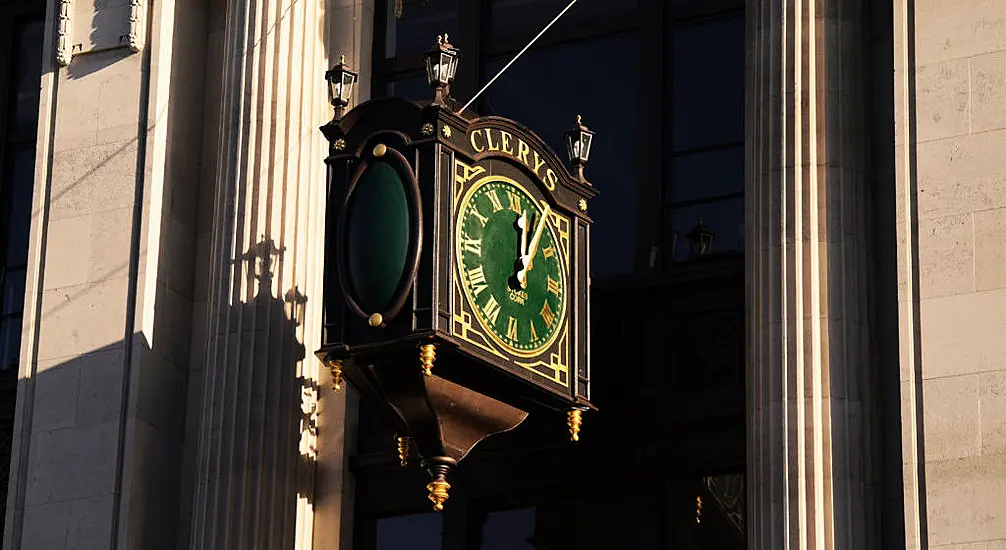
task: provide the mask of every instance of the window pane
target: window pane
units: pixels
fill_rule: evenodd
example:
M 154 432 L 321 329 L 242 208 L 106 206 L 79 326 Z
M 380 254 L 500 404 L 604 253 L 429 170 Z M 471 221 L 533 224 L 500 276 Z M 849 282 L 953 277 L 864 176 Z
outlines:
M 636 34 L 624 34 L 615 37 L 529 52 L 487 90 L 486 114 L 497 114 L 527 124 L 565 160 L 563 134 L 574 125 L 576 114 L 582 114 L 584 124 L 597 133 L 585 174 L 601 193 L 591 204 L 589 212 L 595 221 L 591 231 L 591 269 L 594 276 L 600 277 L 630 272 L 633 266 L 636 244 L 638 161 L 640 124 L 639 101 L 613 99 L 611 87 L 597 80 L 610 74 L 597 72 L 598 67 L 619 67 L 617 97 L 634 98 L 639 97 L 640 49 Z M 485 82 L 510 59 L 496 59 L 486 64 Z
M 744 206 L 742 197 L 671 209 L 672 228 L 678 231 L 674 252 L 675 261 L 683 261 L 689 258 L 690 248 L 687 235 L 697 224 L 700 219 L 707 230 L 711 231 L 716 235 L 711 247 L 711 253 L 730 251 L 743 251 L 743 224 Z
M 429 49 L 435 44 L 437 36 L 445 34 L 458 36 L 458 0 L 386 0 L 387 10 L 385 54 L 389 58 L 404 55 L 422 53 Z M 397 16 L 399 6 L 401 17 Z
M 3 272 L 3 287 L 0 291 L 2 294 L 2 308 L 0 308 L 0 315 L 5 315 L 15 313 L 19 313 L 23 311 L 23 307 L 25 287 L 25 279 L 26 273 L 24 269 L 14 269 Z
M 388 84 L 387 91 L 387 95 L 401 97 L 415 101 L 431 100 L 433 96 L 433 92 L 426 80 L 425 76 L 394 81 Z
M 28 236 L 30 225 L 31 205 L 31 193 L 33 185 L 34 151 L 33 147 L 13 150 L 13 158 L 9 160 L 9 167 L 6 172 L 2 187 L 11 189 L 4 194 L 11 197 L 8 225 L 6 234 L 7 242 L 7 253 L 4 262 L 7 266 L 23 265 L 27 262 Z
M 537 550 L 529 541 L 534 535 L 536 508 L 525 508 L 523 509 L 499 511 L 488 514 L 482 530 L 482 550 L 489 550 L 504 549 L 511 550 Z
M 21 316 L 11 316 L 3 319 L 0 323 L 0 371 L 16 368 L 19 358 L 22 319 Z
M 680 156 L 673 159 L 672 164 L 669 198 L 672 203 L 677 203 L 735 193 L 742 193 L 744 181 L 744 151 L 742 146 L 726 149 Z
M 666 507 L 667 515 L 665 519 L 666 533 L 669 548 L 714 548 L 720 550 L 742 550 L 746 548 L 745 503 L 744 474 L 734 474 L 673 480 L 668 486 Z
M 20 26 L 18 30 L 17 45 L 15 64 L 17 72 L 14 94 L 14 111 L 10 121 L 12 125 L 9 139 L 32 139 L 36 132 L 39 103 L 41 67 L 42 22 L 30 22 Z
M 671 73 L 672 135 L 674 151 L 739 142 L 743 139 L 744 77 L 744 24 L 741 16 L 678 28 L 673 31 L 670 57 L 673 65 Z
M 377 550 L 398 550 L 402 549 L 417 550 L 440 550 L 442 545 L 442 527 L 443 515 L 439 513 L 426 513 L 420 514 L 379 519 L 377 523 Z
M 494 36 L 508 35 L 519 36 L 527 35 L 528 40 L 534 36 L 570 4 L 570 0 L 491 0 L 491 28 Z M 637 0 L 578 0 L 555 25 L 574 25 L 579 21 L 594 19 L 619 12 L 631 12 L 636 8 Z

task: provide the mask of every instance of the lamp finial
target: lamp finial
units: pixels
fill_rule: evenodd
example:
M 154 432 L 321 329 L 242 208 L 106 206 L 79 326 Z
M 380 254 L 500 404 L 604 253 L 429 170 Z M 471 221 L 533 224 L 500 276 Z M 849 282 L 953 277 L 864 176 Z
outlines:
M 344 64 L 345 62 L 345 55 L 343 54 L 341 54 L 339 60 L 339 62 Z

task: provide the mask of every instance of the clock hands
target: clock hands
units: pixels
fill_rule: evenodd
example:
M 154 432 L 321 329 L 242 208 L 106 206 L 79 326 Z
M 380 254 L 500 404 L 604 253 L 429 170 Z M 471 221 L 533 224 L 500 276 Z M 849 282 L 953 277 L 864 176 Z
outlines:
M 518 280 L 522 288 L 526 288 L 526 279 L 527 273 L 533 266 L 533 261 L 543 229 L 550 211 L 550 205 L 546 203 L 542 214 L 539 220 L 533 237 L 526 253 L 522 255 L 520 259 L 523 266 L 517 275 Z

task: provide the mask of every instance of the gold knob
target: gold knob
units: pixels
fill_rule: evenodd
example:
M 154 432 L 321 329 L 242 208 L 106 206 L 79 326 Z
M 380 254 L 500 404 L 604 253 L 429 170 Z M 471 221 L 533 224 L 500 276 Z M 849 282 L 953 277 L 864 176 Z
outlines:
M 380 327 L 383 323 L 383 316 L 379 313 L 374 313 L 368 318 L 368 322 L 369 326 L 374 327 Z
M 444 480 L 439 479 L 430 482 L 427 486 L 429 493 L 428 499 L 433 503 L 433 509 L 438 512 L 444 509 L 443 503 L 449 498 L 448 491 L 451 487 L 449 483 Z
M 425 344 L 420 347 L 420 360 L 424 375 L 428 376 L 432 376 L 432 370 L 436 356 L 435 349 L 435 345 L 431 344 Z
M 342 369 L 343 365 L 341 360 L 330 360 L 327 364 L 331 374 L 333 382 L 333 390 L 336 392 L 341 392 L 343 388 L 342 383 Z
M 577 442 L 579 439 L 579 434 L 582 423 L 582 411 L 579 409 L 573 409 L 567 412 L 568 419 L 567 423 L 572 442 Z
M 398 437 L 396 433 L 397 448 L 401 466 L 405 466 L 407 465 L 409 450 L 410 438 L 407 436 L 399 436 Z
M 383 144 L 377 144 L 373 150 L 373 155 L 376 157 L 382 157 L 387 151 L 387 147 Z

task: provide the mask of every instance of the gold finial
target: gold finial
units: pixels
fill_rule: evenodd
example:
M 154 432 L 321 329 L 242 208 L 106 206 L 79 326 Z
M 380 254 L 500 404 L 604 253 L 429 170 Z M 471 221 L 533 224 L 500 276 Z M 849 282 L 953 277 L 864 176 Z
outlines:
M 401 466 L 405 466 L 407 465 L 409 450 L 410 441 L 410 437 L 406 436 L 399 436 L 398 437 L 396 433 L 397 448 Z
M 342 383 L 342 360 L 330 360 L 327 364 L 331 374 L 333 383 L 333 390 L 336 392 L 341 392 L 343 388 Z
M 578 125 L 581 124 L 582 124 L 582 120 L 581 115 L 578 114 L 576 117 L 576 121 Z
M 345 62 L 345 55 L 343 54 L 341 55 L 340 56 L 340 64 L 344 64 Z
M 567 423 L 572 442 L 577 442 L 579 439 L 579 434 L 582 423 L 582 411 L 579 409 L 573 409 L 567 412 L 568 419 Z
M 428 484 L 427 488 L 429 492 L 428 498 L 433 504 L 433 509 L 438 512 L 444 509 L 443 503 L 449 498 L 448 491 L 451 487 L 449 483 L 442 479 L 435 479 Z
M 445 44 L 449 44 L 448 36 L 449 35 L 445 33 L 443 36 L 443 43 Z
M 442 35 L 438 35 L 437 38 L 437 44 L 439 45 L 443 44 L 444 40 Z
M 369 326 L 374 327 L 380 327 L 383 323 L 383 316 L 379 313 L 374 313 L 368 318 L 368 322 Z
M 696 496 L 696 523 L 701 523 L 702 507 L 702 500 L 701 496 Z
M 435 350 L 435 344 L 425 344 L 420 347 L 420 360 L 422 369 L 425 376 L 432 376 L 432 370 L 436 355 Z

